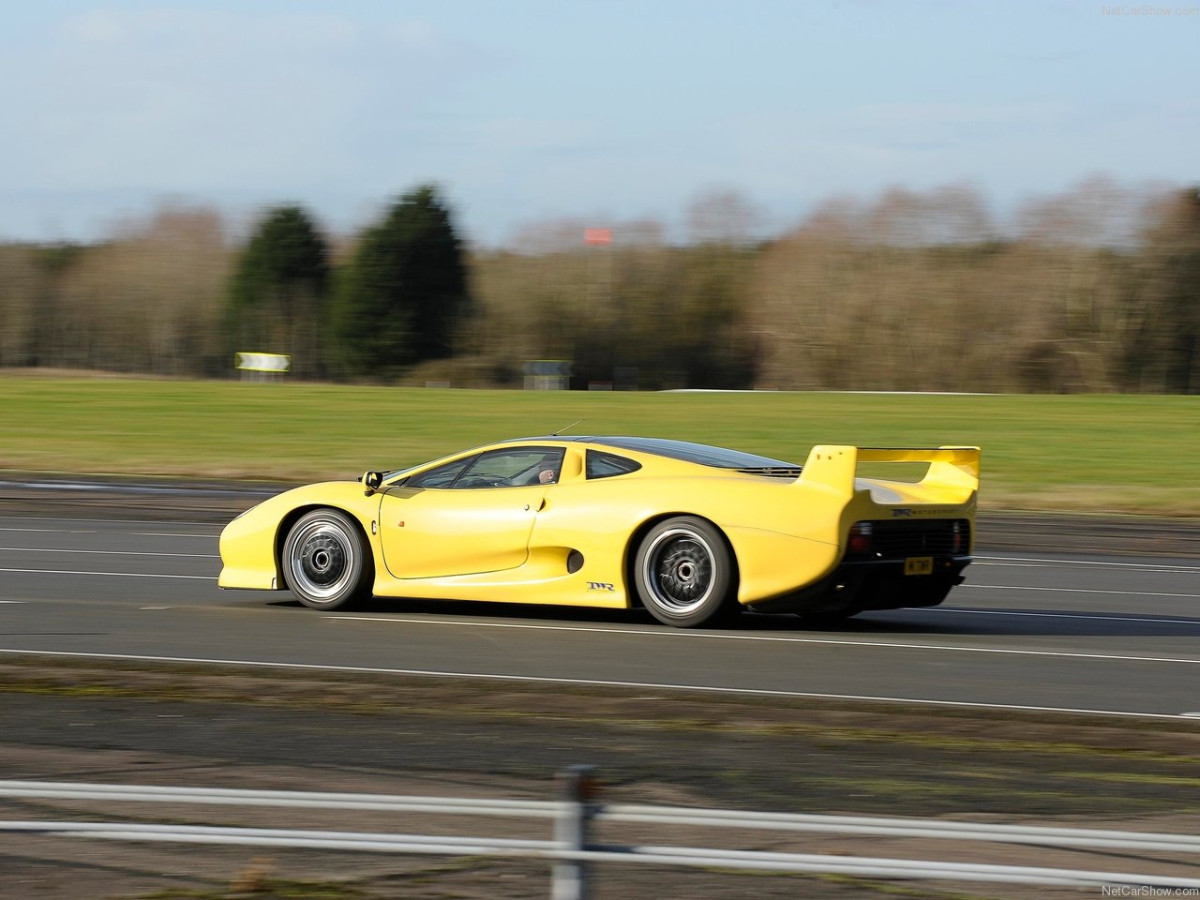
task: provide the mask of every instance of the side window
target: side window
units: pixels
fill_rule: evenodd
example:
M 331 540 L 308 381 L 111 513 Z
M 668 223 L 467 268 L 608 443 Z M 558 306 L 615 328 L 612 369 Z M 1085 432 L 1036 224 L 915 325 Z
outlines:
M 476 457 L 469 457 L 430 469 L 405 481 L 405 487 L 444 488 L 450 487 L 455 480 Z
M 617 476 L 634 472 L 641 468 L 641 464 L 633 460 L 613 454 L 588 448 L 586 452 L 586 478 L 590 480 Z
M 560 474 L 564 450 L 560 448 L 534 447 L 520 447 L 486 452 L 475 457 L 473 463 L 451 486 L 457 489 L 522 486 L 553 483 L 557 481 Z

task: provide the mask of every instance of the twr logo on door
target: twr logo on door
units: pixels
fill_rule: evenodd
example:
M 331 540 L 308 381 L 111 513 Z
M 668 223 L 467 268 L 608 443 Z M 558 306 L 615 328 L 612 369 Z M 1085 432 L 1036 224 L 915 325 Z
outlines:
M 615 592 L 615 588 L 613 583 L 592 582 L 588 582 L 588 591 L 602 591 Z

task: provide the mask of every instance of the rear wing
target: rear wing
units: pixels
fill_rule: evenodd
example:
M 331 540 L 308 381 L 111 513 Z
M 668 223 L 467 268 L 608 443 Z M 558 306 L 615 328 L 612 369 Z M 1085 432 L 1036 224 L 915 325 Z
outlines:
M 908 462 L 929 463 L 929 469 L 919 483 L 924 486 L 949 489 L 967 494 L 978 490 L 981 452 L 979 447 L 898 448 L 862 448 L 845 445 L 819 445 L 812 449 L 797 483 L 810 486 L 817 485 L 827 487 L 844 496 L 851 496 L 855 489 L 855 477 L 858 462 Z

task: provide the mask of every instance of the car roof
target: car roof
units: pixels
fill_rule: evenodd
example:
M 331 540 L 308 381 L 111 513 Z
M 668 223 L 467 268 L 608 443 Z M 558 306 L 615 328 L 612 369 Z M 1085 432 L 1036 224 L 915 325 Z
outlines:
M 659 438 L 628 436 L 575 436 L 548 435 L 507 441 L 503 443 L 521 443 L 545 441 L 558 441 L 593 445 L 620 450 L 639 452 L 712 467 L 739 469 L 782 468 L 800 468 L 796 464 L 751 453 L 706 444 Z

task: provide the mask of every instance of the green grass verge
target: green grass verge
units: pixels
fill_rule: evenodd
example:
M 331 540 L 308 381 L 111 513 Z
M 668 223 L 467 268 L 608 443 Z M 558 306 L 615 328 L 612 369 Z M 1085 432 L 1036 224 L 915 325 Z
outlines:
M 984 449 L 983 506 L 991 508 L 1200 515 L 1200 397 L 1095 395 L 1069 396 L 979 396 L 800 393 L 640 393 L 484 391 L 301 384 L 39 377 L 0 375 L 0 469 L 11 471 L 304 481 L 354 476 L 368 468 L 396 468 L 499 439 L 549 433 L 583 419 L 570 433 L 651 435 L 725 445 L 801 463 L 813 443 L 844 443 L 872 446 L 981 445 Z

